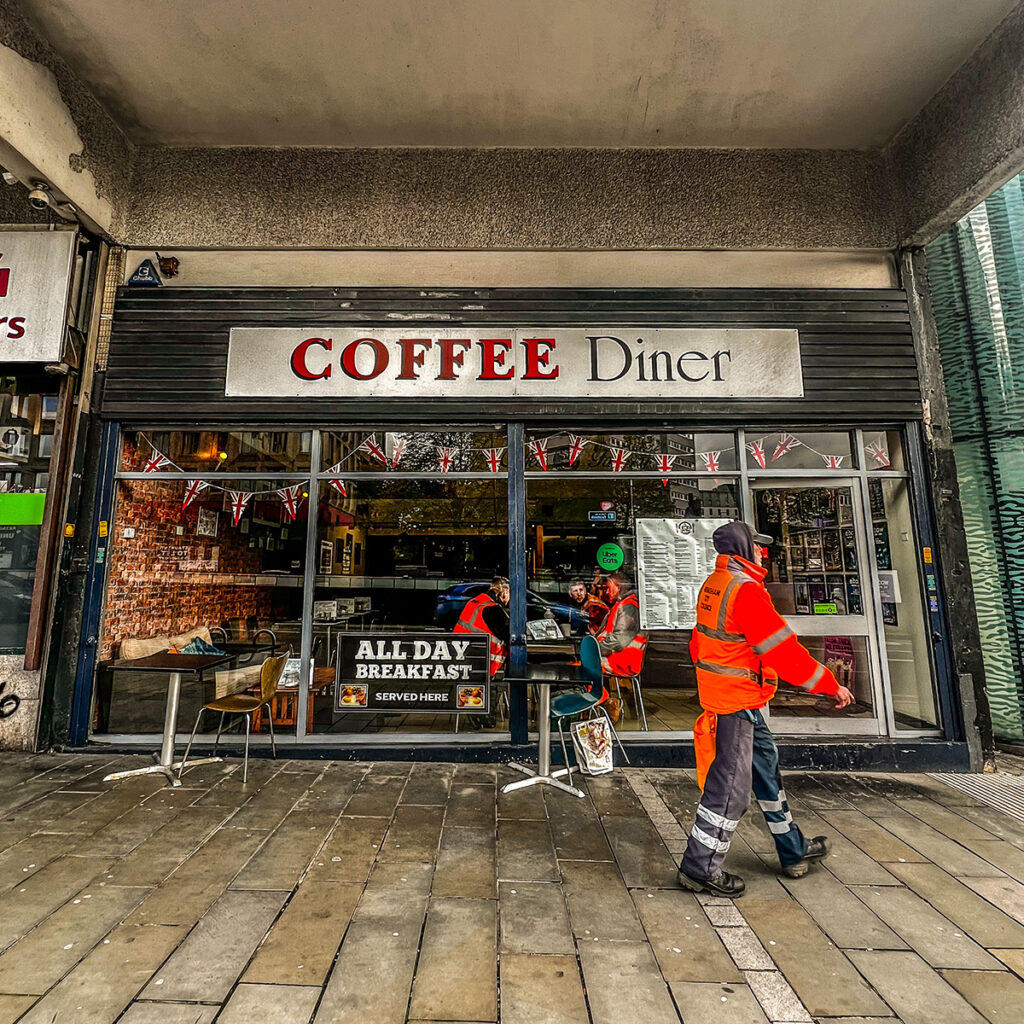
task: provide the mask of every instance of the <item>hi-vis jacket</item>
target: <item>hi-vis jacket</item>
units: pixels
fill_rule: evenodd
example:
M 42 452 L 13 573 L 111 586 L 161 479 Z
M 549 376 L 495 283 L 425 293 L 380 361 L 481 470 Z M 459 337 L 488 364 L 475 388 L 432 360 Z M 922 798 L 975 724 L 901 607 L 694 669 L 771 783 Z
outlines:
M 507 646 L 493 635 L 487 627 L 483 617 L 485 608 L 496 603 L 486 590 L 467 602 L 453 630 L 454 633 L 475 633 L 489 635 L 489 673 L 492 679 L 503 667 L 507 659 Z
M 637 631 L 639 624 L 639 603 L 636 594 L 630 594 L 615 603 L 609 612 L 604 627 L 596 639 L 603 646 L 616 641 L 623 642 L 623 632 L 632 632 L 632 636 L 624 642 L 621 649 L 602 653 L 602 668 L 605 673 L 612 676 L 629 677 L 637 675 L 641 672 L 644 654 L 648 639 L 646 635 Z M 627 629 L 627 622 L 634 624 Z
M 714 757 L 715 715 L 763 708 L 776 692 L 778 678 L 809 692 L 831 695 L 839 690 L 833 673 L 813 658 L 775 608 L 764 585 L 766 570 L 736 555 L 718 555 L 714 572 L 704 582 L 697 601 L 697 621 L 689 648 L 696 670 L 699 701 L 704 711 L 693 728 L 700 786 Z

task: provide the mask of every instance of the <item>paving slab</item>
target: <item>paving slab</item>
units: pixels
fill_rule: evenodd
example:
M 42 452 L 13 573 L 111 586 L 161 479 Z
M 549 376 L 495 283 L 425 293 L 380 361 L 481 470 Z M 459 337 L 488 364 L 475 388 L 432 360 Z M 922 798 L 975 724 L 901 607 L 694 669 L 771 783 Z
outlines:
M 955 841 L 943 835 L 926 823 L 915 818 L 888 818 L 883 820 L 886 827 L 927 859 L 955 876 L 998 877 L 1002 875 L 1001 871 Z
M 288 814 L 260 848 L 239 872 L 230 884 L 232 889 L 273 890 L 291 890 L 322 845 L 333 822 L 333 817 L 325 817 L 315 810 L 296 810 Z
M 636 818 L 647 819 L 647 815 L 634 791 L 622 773 L 614 773 L 588 778 L 581 782 L 601 816 L 611 815 Z
M 497 805 L 497 818 L 503 818 L 544 820 L 547 816 L 544 795 L 545 786 L 534 786 L 506 793 L 501 793 L 501 787 L 517 779 L 522 779 L 521 775 L 506 768 L 502 768 L 498 780 Z
M 346 805 L 345 813 L 350 816 L 382 816 L 389 817 L 393 814 L 407 781 L 407 775 L 385 775 L 372 770 L 360 782 Z
M 292 773 L 280 771 L 274 775 L 242 805 L 232 820 L 232 825 L 239 828 L 261 828 L 271 830 L 276 829 L 318 777 L 318 773 Z
M 720 984 L 671 981 L 670 990 L 683 1021 L 713 1021 L 717 1024 L 768 1024 L 768 1020 L 751 991 L 745 984 Z
M 668 851 L 655 828 L 648 818 L 621 817 L 616 815 L 605 815 L 602 822 L 617 864 L 627 886 L 651 888 L 678 888 L 676 861 Z
M 14 1024 L 38 997 L 31 995 L 20 996 L 8 995 L 0 995 L 0 1024 Z M 585 1017 L 582 1024 L 587 1024 Z
M 556 883 L 540 882 L 502 882 L 499 887 L 500 941 L 500 953 L 574 954 L 575 950 L 572 931 L 561 886 Z
M 453 782 L 444 819 L 445 826 L 466 826 L 494 828 L 496 815 L 495 789 L 493 785 Z
M 221 777 L 196 803 L 202 806 L 221 806 L 239 809 L 281 771 L 281 762 L 260 759 L 250 762 L 247 781 L 243 783 L 241 764 L 227 764 L 220 766 L 212 766 L 220 769 Z M 183 785 L 191 785 L 192 769 L 183 775 Z
M 940 972 L 945 980 L 950 984 L 976 1009 L 993 1024 L 1017 1024 L 1024 1019 L 1024 982 L 1012 974 L 1004 971 L 945 970 Z
M 977 942 L 984 946 L 1024 948 L 1024 926 L 1008 916 L 987 900 L 937 866 L 927 863 L 893 865 L 892 870 L 905 884 Z
M 279 892 L 226 892 L 204 915 L 186 939 L 143 992 L 143 998 L 219 1002 L 225 999 L 282 907 L 286 894 Z
M 904 1024 L 984 1024 L 984 1018 L 972 1007 L 935 971 L 913 952 L 887 951 L 852 951 L 848 957 Z
M 295 811 L 315 812 L 323 819 L 334 819 L 343 812 L 365 773 L 362 769 L 353 774 L 350 766 L 330 764 L 299 799 L 295 806 Z
M 856 810 L 834 810 L 822 812 L 822 818 L 840 832 L 872 859 L 881 862 L 925 862 L 927 857 L 894 835 L 884 824 L 895 820 L 891 818 L 883 819 L 883 824 Z
M 582 946 L 598 940 L 620 940 L 643 941 L 644 935 L 640 920 L 629 893 L 615 865 L 607 862 L 562 861 L 561 866 L 562 880 L 573 932 Z
M 273 1024 L 309 1024 L 321 990 L 317 987 L 241 984 L 235 989 L 223 1011 L 217 1019 L 218 1024 L 252 1024 L 257 1021 L 273 1022 Z
M 926 797 L 902 798 L 896 801 L 898 806 L 925 822 L 947 837 L 972 848 L 975 843 L 986 842 L 998 837 L 974 821 L 969 820 L 955 810 Z
M 826 1016 L 884 1016 L 887 1011 L 885 1005 L 867 986 L 845 957 L 825 935 L 821 933 L 810 916 L 793 901 L 749 900 L 744 898 L 741 911 L 753 931 L 774 960 L 803 1003 L 812 1014 Z
M 164 807 L 144 803 L 134 807 L 93 834 L 77 843 L 73 852 L 75 856 L 107 857 L 111 859 L 125 857 L 153 834 L 175 819 L 182 807 Z
M 164 926 L 156 927 L 121 925 L 110 934 L 109 941 L 100 944 L 60 982 L 32 1007 L 18 1024 L 105 1024 L 116 1019 L 136 996 L 152 975 L 185 937 L 186 929 L 178 926 Z
M 1024 849 L 1002 840 L 992 840 L 972 844 L 971 848 L 978 856 L 997 867 L 1010 876 L 1018 881 L 1024 881 Z
M 1020 977 L 1024 978 L 1024 950 L 1016 948 L 1001 949 L 992 947 L 989 951 L 1011 970 L 1015 972 Z
M 409 1016 L 432 1020 L 461 1021 L 497 1021 L 497 903 L 493 900 L 431 898 L 410 1003 Z
M 693 894 L 682 890 L 634 890 L 632 897 L 646 935 L 666 981 L 719 982 L 735 983 L 742 981 L 742 975 L 707 916 Z
M 401 796 L 401 803 L 442 806 L 446 805 L 454 771 L 454 765 L 414 764 L 406 785 Z
M 668 989 L 648 944 L 644 942 L 620 942 L 597 941 L 580 943 L 579 952 L 593 1024 L 624 1024 L 627 1020 L 648 1024 L 679 1024 L 679 1018 Z
M 144 898 L 148 890 L 139 888 L 97 887 L 65 904 L 0 956 L 0 993 L 43 994 L 88 954 L 90 950 Z
M 547 821 L 502 819 L 498 823 L 497 830 L 498 878 L 510 880 L 557 881 L 560 877 L 550 828 Z
M 828 872 L 814 869 L 801 879 L 792 880 L 784 879 L 783 884 L 814 920 L 820 929 L 840 948 L 907 949 L 907 944 L 851 891 Z M 879 887 L 878 892 L 887 892 L 887 887 Z
M 503 953 L 500 962 L 501 992 L 501 1024 L 590 1024 L 576 956 L 545 956 Z
M 343 815 L 337 819 L 333 830 L 311 868 L 311 872 L 326 881 L 364 882 L 368 876 L 382 844 L 390 822 L 388 818 L 378 817 L 352 817 Z
M 549 824 L 556 854 L 559 859 L 584 860 L 614 860 L 613 854 L 596 809 L 589 800 L 575 800 L 565 799 L 565 794 L 550 790 L 541 803 L 546 805 Z M 522 792 L 539 792 L 548 787 L 532 787 Z
M 420 861 L 434 859 L 437 855 L 444 817 L 441 808 L 431 806 L 403 805 L 397 808 L 379 855 L 381 859 Z
M 885 867 L 867 854 L 834 826 L 818 815 L 810 812 L 802 812 L 799 817 L 799 824 L 807 836 L 825 835 L 829 840 L 830 853 L 822 863 L 827 870 L 847 885 L 856 884 L 894 885 L 900 883 Z
M 49 864 L 74 849 L 75 841 L 66 836 L 60 835 L 45 834 L 41 835 L 29 835 L 0 853 L 0 895 L 17 886 L 24 885 L 26 881 Z
M 294 894 L 256 953 L 242 980 L 247 983 L 282 985 L 323 985 L 362 892 L 360 884 L 327 882 L 307 879 Z
M 958 967 L 991 970 L 999 969 L 999 963 L 956 925 L 915 893 L 901 887 L 856 887 L 857 896 L 894 930 L 932 967 Z
M 150 1001 L 140 1001 L 132 1004 L 117 1024 L 210 1024 L 220 1010 L 220 1006 L 204 1006 L 195 1004 L 165 1003 Z
M 965 878 L 964 882 L 976 892 L 1018 922 L 1024 924 L 1024 884 L 1004 876 L 999 878 Z
M 446 824 L 442 831 L 441 840 L 433 882 L 433 894 L 439 896 L 478 898 L 494 898 L 496 894 L 496 839 L 494 827 L 450 827 Z
M 785 1022 L 791 1024 L 813 1024 L 812 1018 L 780 971 L 774 969 L 767 971 L 745 971 L 744 976 L 748 985 L 765 1015 L 774 1022 Z M 892 1018 L 886 1018 L 889 1024 L 893 1024 Z M 858 1018 L 865 1021 L 869 1018 Z

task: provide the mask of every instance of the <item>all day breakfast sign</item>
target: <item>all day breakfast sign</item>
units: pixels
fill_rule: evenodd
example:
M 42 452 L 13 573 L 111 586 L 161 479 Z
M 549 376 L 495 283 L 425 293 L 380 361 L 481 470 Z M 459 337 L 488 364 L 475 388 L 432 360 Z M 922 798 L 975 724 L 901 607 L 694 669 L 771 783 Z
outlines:
M 787 329 L 635 328 L 457 328 L 419 325 L 400 329 L 344 328 L 233 328 L 230 332 L 225 395 L 247 397 L 457 398 L 570 398 L 685 399 L 803 397 L 803 384 L 798 331 Z

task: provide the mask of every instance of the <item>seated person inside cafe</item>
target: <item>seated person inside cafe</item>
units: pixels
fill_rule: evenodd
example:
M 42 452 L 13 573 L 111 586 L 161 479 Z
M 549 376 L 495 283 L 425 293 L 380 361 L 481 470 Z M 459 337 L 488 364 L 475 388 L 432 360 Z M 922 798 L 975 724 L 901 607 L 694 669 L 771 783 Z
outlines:
M 606 676 L 632 678 L 642 671 L 644 653 L 648 640 L 647 635 L 640 632 L 640 613 L 638 597 L 633 586 L 631 574 L 618 570 L 603 579 L 603 596 L 609 610 L 597 638 L 602 659 L 602 670 Z
M 764 548 L 772 538 L 754 532 L 748 524 L 736 521 L 717 528 L 712 537 L 717 556 L 715 569 L 703 584 L 697 599 L 697 623 L 689 646 L 697 674 L 699 700 L 704 711 L 693 728 L 698 782 L 703 792 L 677 878 L 685 889 L 728 897 L 739 897 L 746 887 L 741 877 L 724 871 L 722 865 L 733 835 L 749 805 L 752 787 L 775 843 L 783 875 L 794 879 L 806 875 L 810 865 L 826 856 L 830 847 L 824 835 L 807 840 L 790 813 L 781 780 L 778 751 L 762 712 L 775 693 L 779 679 L 808 692 L 832 696 L 838 709 L 851 705 L 853 694 L 838 683 L 832 672 L 811 656 L 775 608 L 765 585 Z
M 592 635 L 600 633 L 604 625 L 609 609 L 608 605 L 588 589 L 587 585 L 581 580 L 577 579 L 572 581 L 568 589 L 568 593 L 571 600 L 581 613 L 581 617 L 573 631 L 578 634 L 585 634 L 588 630 Z
M 494 577 L 488 590 L 481 593 L 467 602 L 452 631 L 456 633 L 489 634 L 489 671 L 492 679 L 503 670 L 507 660 L 510 635 L 508 608 L 510 597 L 510 584 L 507 578 L 499 575 Z

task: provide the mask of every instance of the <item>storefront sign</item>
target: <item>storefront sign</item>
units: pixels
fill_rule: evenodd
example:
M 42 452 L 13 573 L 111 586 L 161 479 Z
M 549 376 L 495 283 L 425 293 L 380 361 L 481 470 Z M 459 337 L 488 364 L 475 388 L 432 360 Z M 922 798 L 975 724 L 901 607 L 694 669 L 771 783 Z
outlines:
M 0 231 L 0 363 L 55 362 L 61 360 L 66 318 L 66 305 L 77 236 L 74 231 Z
M 488 713 L 490 706 L 488 656 L 488 640 L 482 635 L 439 633 L 344 633 L 339 638 L 340 648 L 335 688 L 335 712 L 376 712 Z
M 803 388 L 798 331 L 789 329 L 549 328 L 513 329 L 502 327 L 464 330 L 426 325 L 401 329 L 233 328 L 230 333 L 225 395 L 232 396 L 299 397 L 545 398 L 688 399 L 803 397 Z
M 599 567 L 606 571 L 614 571 L 622 566 L 624 559 L 624 553 L 622 548 L 618 544 L 612 543 L 604 543 L 598 549 L 596 555 L 596 560 Z
M 590 522 L 614 522 L 616 518 L 616 514 L 615 511 L 596 511 L 592 510 L 588 512 L 588 518 Z

